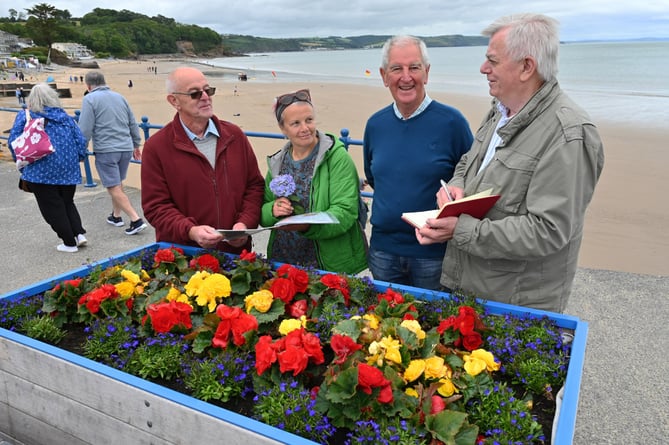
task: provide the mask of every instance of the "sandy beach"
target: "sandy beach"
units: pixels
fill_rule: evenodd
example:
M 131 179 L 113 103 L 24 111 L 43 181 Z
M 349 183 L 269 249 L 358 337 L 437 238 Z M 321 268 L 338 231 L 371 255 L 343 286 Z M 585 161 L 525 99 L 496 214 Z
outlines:
M 613 122 L 596 122 L 604 143 L 606 160 L 605 167 L 586 218 L 585 233 L 579 260 L 579 267 L 643 274 L 669 276 L 669 212 L 664 194 L 669 188 L 669 179 L 665 169 L 669 163 L 669 152 L 666 148 L 667 131 L 657 128 L 626 127 Z M 280 94 L 306 87 L 311 89 L 316 108 L 319 129 L 336 133 L 347 127 L 353 139 L 362 139 L 366 119 L 375 111 L 391 102 L 391 96 L 378 80 L 370 79 L 369 85 L 354 85 L 317 82 L 287 83 L 278 80 L 271 82 L 256 82 L 252 77 L 246 82 L 238 82 L 236 72 L 185 61 L 156 59 L 142 62 L 128 61 L 101 62 L 101 68 L 111 88 L 123 94 L 128 100 L 138 120 L 147 115 L 150 123 L 161 125 L 172 119 L 175 111 L 166 101 L 165 80 L 167 73 L 177 66 L 191 64 L 201 68 L 217 91 L 213 101 L 217 117 L 236 123 L 246 131 L 280 133 L 271 111 L 273 98 Z M 461 110 L 475 131 L 489 106 L 489 98 L 464 95 L 443 94 L 430 92 L 429 83 L 427 89 L 432 98 L 449 104 Z M 73 98 L 63 99 L 63 104 L 71 113 L 79 109 L 85 88 L 81 82 L 70 82 L 70 76 L 85 75 L 86 69 L 64 69 L 38 74 L 37 80 L 42 81 L 52 75 L 59 88 L 70 88 Z M 251 138 L 262 172 L 266 170 L 265 157 L 280 148 L 281 142 L 273 139 Z M 11 127 L 14 117 L 12 113 L 2 112 L 0 116 L 0 128 L 3 132 Z M 362 175 L 362 147 L 354 146 L 350 151 Z M 0 98 L 0 107 L 16 107 L 16 98 Z M 157 74 L 148 70 L 156 65 Z M 128 80 L 132 80 L 133 88 L 127 87 Z

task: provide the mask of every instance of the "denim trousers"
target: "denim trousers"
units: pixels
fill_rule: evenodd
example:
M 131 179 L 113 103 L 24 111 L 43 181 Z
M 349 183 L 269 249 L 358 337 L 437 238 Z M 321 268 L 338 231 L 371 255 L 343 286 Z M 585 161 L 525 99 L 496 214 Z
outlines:
M 370 247 L 368 258 L 368 266 L 375 280 L 383 281 L 426 289 L 433 290 L 442 290 L 440 280 L 443 258 L 420 258 L 401 256 L 378 250 Z

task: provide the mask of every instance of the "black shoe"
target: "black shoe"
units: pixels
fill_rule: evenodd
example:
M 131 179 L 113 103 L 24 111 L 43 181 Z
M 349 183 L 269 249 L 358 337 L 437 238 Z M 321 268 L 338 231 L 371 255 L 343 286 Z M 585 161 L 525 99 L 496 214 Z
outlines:
M 121 227 L 124 225 L 122 217 L 115 217 L 112 212 L 107 218 L 106 221 L 110 224 L 117 227 Z
M 146 223 L 144 222 L 142 218 L 139 219 L 135 221 L 132 221 L 129 228 L 125 229 L 125 234 L 128 235 L 133 235 L 138 233 L 143 230 L 147 227 Z

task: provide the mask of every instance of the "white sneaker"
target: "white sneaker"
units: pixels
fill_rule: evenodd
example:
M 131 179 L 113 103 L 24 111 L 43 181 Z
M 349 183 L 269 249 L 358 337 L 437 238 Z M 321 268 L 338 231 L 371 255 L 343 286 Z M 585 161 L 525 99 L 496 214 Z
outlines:
M 61 252 L 74 253 L 78 251 L 78 250 L 77 246 L 69 246 L 62 244 L 58 244 L 60 245 L 57 245 L 56 249 Z
M 87 245 L 87 240 L 84 234 L 78 234 L 76 238 L 77 247 L 82 247 Z

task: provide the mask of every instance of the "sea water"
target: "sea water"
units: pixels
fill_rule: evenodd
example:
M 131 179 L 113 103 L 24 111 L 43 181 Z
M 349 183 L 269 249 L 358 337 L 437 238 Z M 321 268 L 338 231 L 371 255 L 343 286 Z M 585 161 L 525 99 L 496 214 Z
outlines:
M 627 123 L 636 126 L 669 129 L 669 41 L 642 42 L 566 43 L 561 45 L 558 79 L 563 89 L 590 114 L 595 123 L 599 120 Z M 254 54 L 244 57 L 219 58 L 202 61 L 209 64 L 245 72 L 251 82 L 268 82 L 279 80 L 290 82 L 333 82 L 382 86 L 379 71 L 381 52 L 378 48 L 354 50 L 332 50 Z M 485 57 L 486 46 L 429 48 L 430 68 L 428 92 L 433 91 L 488 96 L 488 86 L 484 75 L 478 71 Z M 237 81 L 230 76 L 229 81 Z

